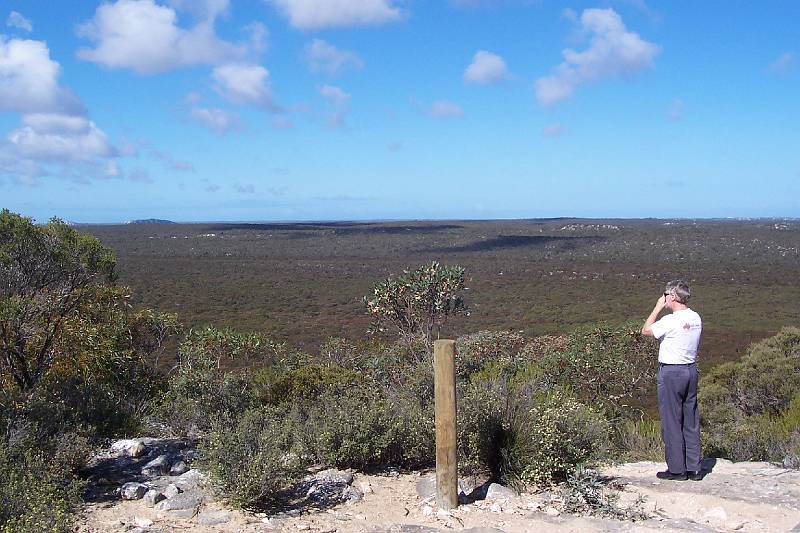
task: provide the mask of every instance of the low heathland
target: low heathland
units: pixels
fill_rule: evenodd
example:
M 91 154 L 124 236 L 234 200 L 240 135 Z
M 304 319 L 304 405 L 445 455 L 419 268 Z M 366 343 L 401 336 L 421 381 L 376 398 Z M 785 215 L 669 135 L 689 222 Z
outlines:
M 116 259 L 111 249 L 55 220 L 45 227 L 3 210 L 0 219 L 0 513 L 0 532 L 70 531 L 88 484 L 109 483 L 84 468 L 93 452 L 113 438 L 146 434 L 196 443 L 198 453 L 186 454 L 185 461 L 210 473 L 210 487 L 231 504 L 250 510 L 274 509 L 313 470 L 325 466 L 371 473 L 429 468 L 434 462 L 432 338 L 476 314 L 465 285 L 469 270 L 432 263 L 386 279 L 378 275 L 362 293 L 375 330 L 382 334 L 330 337 L 312 351 L 274 337 L 269 331 L 181 326 L 175 315 L 131 305 L 137 298 L 116 282 Z M 569 492 L 564 501 L 581 501 L 584 509 L 598 479 L 583 473 L 585 465 L 622 460 L 659 460 L 661 452 L 657 426 L 644 412 L 654 386 L 656 343 L 639 335 L 640 320 L 596 323 L 549 334 L 484 329 L 457 336 L 458 449 L 461 472 L 529 491 L 542 491 L 560 483 Z M 750 347 L 741 361 L 721 366 L 701 380 L 702 405 L 716 425 L 706 428 L 705 454 L 735 459 L 773 460 L 797 467 L 800 438 L 798 383 L 800 330 L 789 327 Z M 597 509 L 614 514 L 614 508 L 603 502 Z

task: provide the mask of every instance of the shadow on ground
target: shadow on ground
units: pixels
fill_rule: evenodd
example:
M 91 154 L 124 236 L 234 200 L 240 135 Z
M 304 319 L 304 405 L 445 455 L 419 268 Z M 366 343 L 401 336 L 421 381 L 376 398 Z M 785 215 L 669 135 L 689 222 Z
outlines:
M 420 250 L 420 253 L 467 252 L 492 251 L 525 247 L 539 247 L 554 243 L 562 244 L 564 249 L 574 249 L 580 244 L 591 244 L 604 241 L 606 237 L 594 236 L 548 236 L 538 235 L 534 236 L 518 235 L 500 235 L 493 238 L 482 240 L 459 246 L 445 246 Z

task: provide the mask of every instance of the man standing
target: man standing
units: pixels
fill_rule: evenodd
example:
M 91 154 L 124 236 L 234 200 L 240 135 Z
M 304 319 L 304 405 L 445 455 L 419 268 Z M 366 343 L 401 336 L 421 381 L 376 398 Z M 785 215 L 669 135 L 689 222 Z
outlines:
M 659 479 L 678 480 L 702 480 L 701 464 L 700 423 L 697 405 L 698 375 L 696 360 L 702 329 L 701 317 L 687 306 L 690 295 L 690 285 L 682 279 L 667 283 L 665 292 L 658 300 L 642 328 L 642 334 L 655 337 L 660 341 L 657 388 L 662 437 L 665 445 L 665 455 L 667 470 L 656 474 Z M 669 309 L 673 312 L 657 320 L 663 308 Z

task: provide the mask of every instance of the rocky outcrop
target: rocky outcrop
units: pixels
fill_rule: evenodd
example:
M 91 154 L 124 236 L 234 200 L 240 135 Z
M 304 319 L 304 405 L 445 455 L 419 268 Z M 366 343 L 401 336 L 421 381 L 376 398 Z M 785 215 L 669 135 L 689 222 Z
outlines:
M 448 511 L 435 508 L 435 474 L 386 474 L 369 476 L 355 472 L 327 469 L 309 473 L 302 481 L 280 493 L 280 503 L 261 510 L 244 511 L 232 509 L 216 500 L 202 471 L 191 468 L 194 457 L 193 442 L 150 439 L 133 439 L 125 443 L 116 443 L 93 461 L 86 473 L 98 498 L 87 506 L 84 519 L 77 532 L 146 533 L 189 531 L 200 533 L 250 533 L 276 531 L 312 531 L 316 533 L 442 533 L 453 531 L 476 533 L 519 533 L 531 531 L 580 532 L 616 531 L 621 532 L 800 531 L 800 472 L 765 463 L 733 463 L 722 460 L 706 461 L 706 477 L 701 481 L 660 481 L 654 475 L 663 465 L 643 462 L 610 466 L 595 472 L 606 490 L 613 492 L 616 509 L 636 511 L 619 514 L 578 508 L 563 486 L 541 492 L 520 494 L 507 487 L 479 478 L 463 478 L 459 482 L 461 505 Z M 183 461 L 190 470 L 174 476 L 176 465 Z M 158 466 L 148 475 L 147 465 Z

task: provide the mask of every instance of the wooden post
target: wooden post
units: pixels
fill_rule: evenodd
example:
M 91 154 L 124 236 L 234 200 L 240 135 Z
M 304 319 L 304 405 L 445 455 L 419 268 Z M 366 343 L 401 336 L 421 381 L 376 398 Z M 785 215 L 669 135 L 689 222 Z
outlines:
M 436 443 L 436 498 L 438 507 L 445 510 L 457 507 L 458 503 L 458 480 L 457 469 L 455 367 L 455 340 L 435 340 L 434 345 L 435 389 L 435 421 Z

